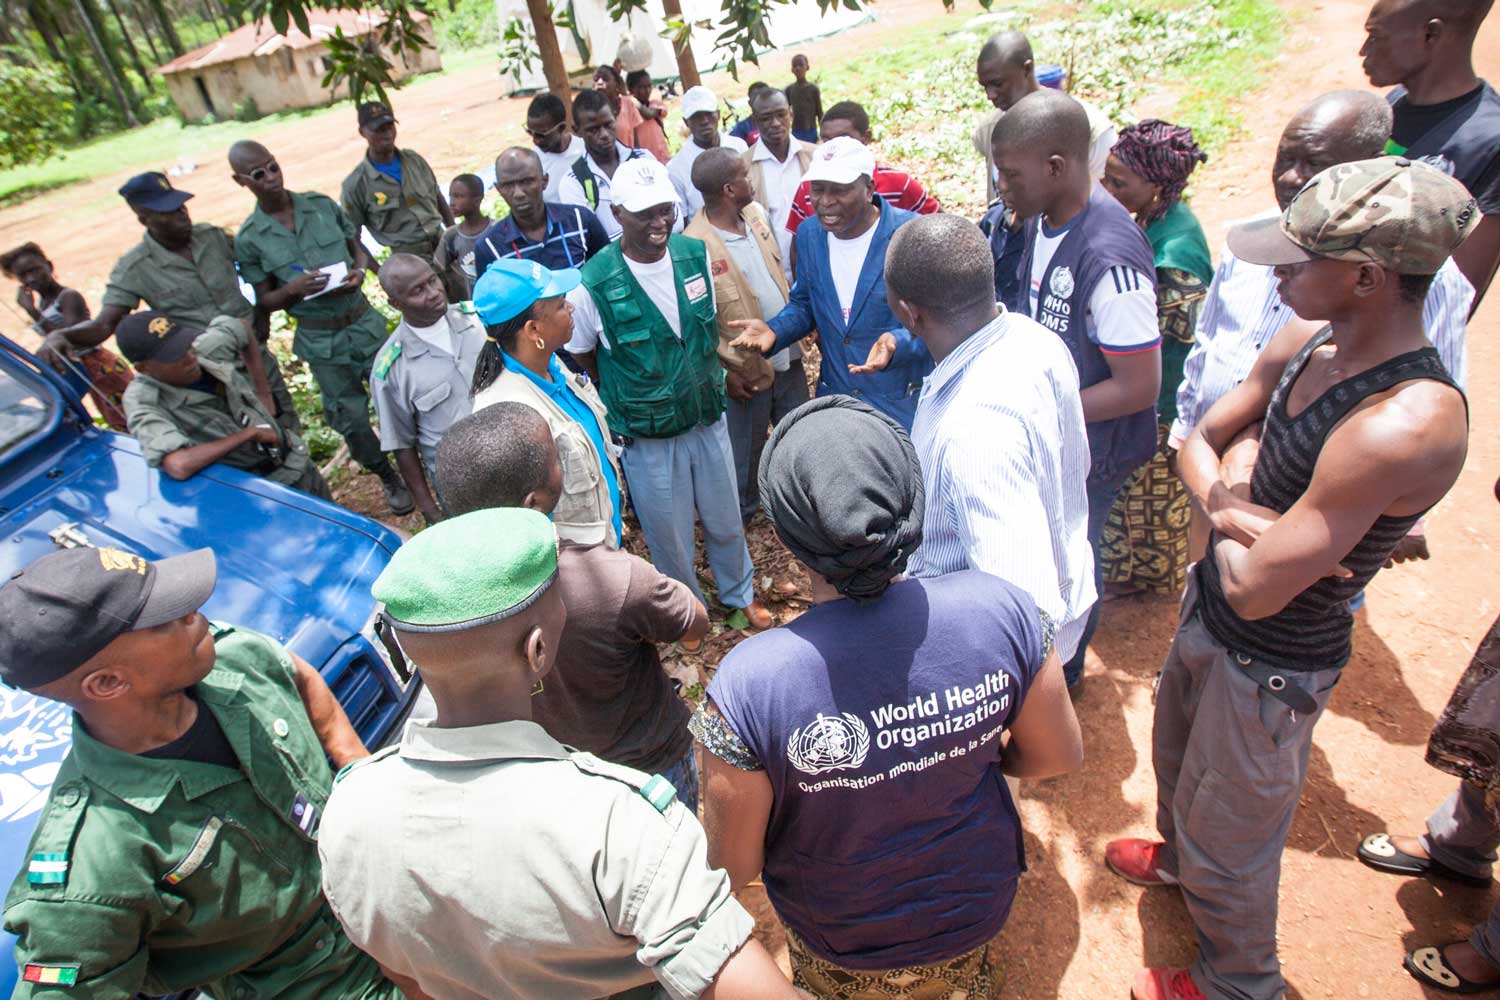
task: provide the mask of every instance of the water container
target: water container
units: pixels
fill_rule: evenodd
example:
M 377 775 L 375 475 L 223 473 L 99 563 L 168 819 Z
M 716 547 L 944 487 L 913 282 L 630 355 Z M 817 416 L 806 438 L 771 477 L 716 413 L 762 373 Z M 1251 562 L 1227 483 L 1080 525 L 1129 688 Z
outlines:
M 1062 66 L 1050 64 L 1039 64 L 1035 66 L 1038 83 L 1042 86 L 1054 89 L 1062 89 L 1066 74 Z

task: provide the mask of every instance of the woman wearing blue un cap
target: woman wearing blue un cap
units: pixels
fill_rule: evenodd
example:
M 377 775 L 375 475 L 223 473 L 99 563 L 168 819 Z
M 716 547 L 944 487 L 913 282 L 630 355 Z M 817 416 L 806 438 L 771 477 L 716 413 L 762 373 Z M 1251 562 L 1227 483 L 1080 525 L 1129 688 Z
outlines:
M 608 437 L 605 405 L 587 375 L 566 371 L 555 354 L 571 338 L 573 308 L 564 296 L 581 282 L 578 269 L 550 270 L 530 260 L 508 259 L 495 262 L 480 276 L 473 290 L 473 302 L 487 329 L 488 339 L 477 359 L 472 392 L 476 411 L 502 401 L 515 401 L 536 410 L 546 421 L 555 441 L 563 473 L 562 493 L 552 517 L 560 538 L 582 544 L 603 544 L 618 548 L 622 533 L 619 451 Z

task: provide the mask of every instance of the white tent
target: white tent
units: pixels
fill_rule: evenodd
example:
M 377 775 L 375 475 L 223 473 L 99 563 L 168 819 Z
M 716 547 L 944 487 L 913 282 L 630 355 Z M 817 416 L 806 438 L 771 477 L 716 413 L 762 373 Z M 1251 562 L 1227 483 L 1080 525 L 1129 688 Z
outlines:
M 610 21 L 605 0 L 572 0 L 574 30 L 587 41 L 590 65 L 613 62 L 623 40 L 629 35 L 650 45 L 651 54 L 648 70 L 658 79 L 678 76 L 678 68 L 670 42 L 661 36 L 665 21 L 660 0 L 648 0 L 645 11 L 635 11 L 625 21 Z M 798 0 L 771 9 L 769 34 L 773 47 L 779 48 L 853 27 L 870 16 L 866 11 L 851 11 L 838 4 L 825 17 L 815 0 Z M 699 69 L 704 72 L 725 61 L 728 53 L 716 52 L 714 42 L 720 29 L 715 24 L 723 16 L 719 0 L 680 0 L 684 18 L 691 22 L 710 21 L 709 29 L 694 28 L 691 43 Z M 508 73 L 501 81 L 506 94 L 546 89 L 539 56 L 530 70 L 522 73 L 519 82 Z M 501 32 L 513 17 L 530 26 L 525 0 L 495 0 Z M 557 31 L 565 59 L 570 69 L 582 65 L 582 58 L 571 32 L 565 29 Z

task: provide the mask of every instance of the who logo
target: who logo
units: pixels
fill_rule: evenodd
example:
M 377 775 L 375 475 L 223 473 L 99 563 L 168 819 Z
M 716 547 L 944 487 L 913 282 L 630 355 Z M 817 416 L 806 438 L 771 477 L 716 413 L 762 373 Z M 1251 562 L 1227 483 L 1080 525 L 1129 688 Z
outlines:
M 787 753 L 790 762 L 799 770 L 810 775 L 859 767 L 864 762 L 869 749 L 870 739 L 867 727 L 858 717 L 849 713 L 828 717 L 819 712 L 816 719 L 805 727 L 794 730 L 789 739 Z

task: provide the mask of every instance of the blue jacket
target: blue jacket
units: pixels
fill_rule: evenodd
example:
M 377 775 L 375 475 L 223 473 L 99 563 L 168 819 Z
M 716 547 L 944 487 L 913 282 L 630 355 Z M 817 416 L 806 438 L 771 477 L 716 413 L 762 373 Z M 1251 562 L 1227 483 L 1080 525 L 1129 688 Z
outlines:
M 879 221 L 857 284 L 848 322 L 846 326 L 830 270 L 827 233 L 814 215 L 803 222 L 794 237 L 797 257 L 795 280 L 787 306 L 767 323 L 777 336 L 774 354 L 817 328 L 823 361 L 817 383 L 817 396 L 841 394 L 857 397 L 896 420 L 909 431 L 912 425 L 922 381 L 935 365 L 925 345 L 904 328 L 889 309 L 883 274 L 887 247 L 896 229 L 917 216 L 912 213 L 881 203 Z M 864 363 L 875 340 L 887 331 L 897 339 L 897 351 L 885 371 L 864 375 L 850 375 L 847 365 Z

